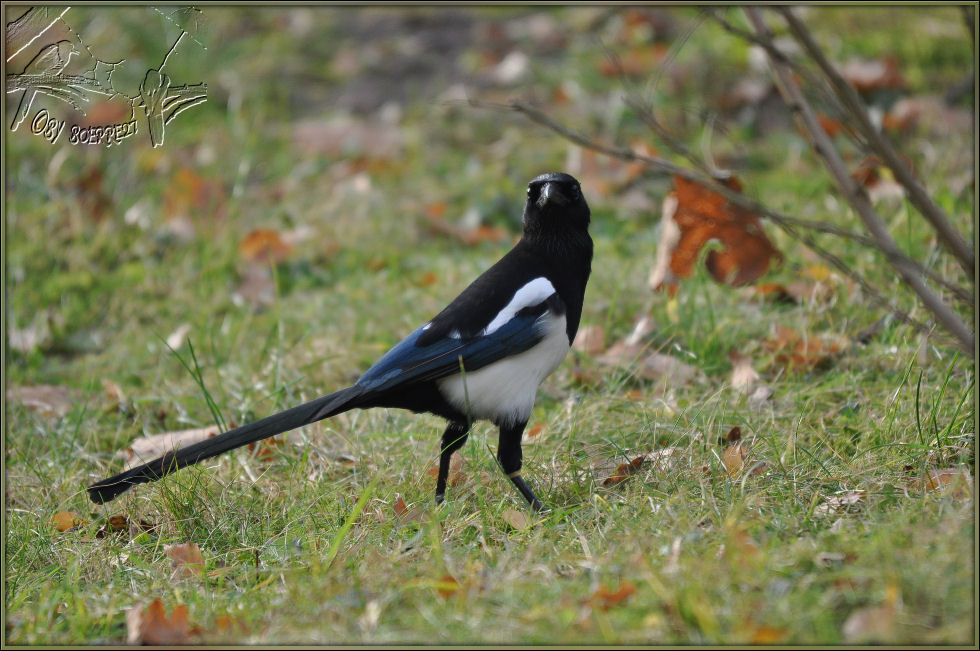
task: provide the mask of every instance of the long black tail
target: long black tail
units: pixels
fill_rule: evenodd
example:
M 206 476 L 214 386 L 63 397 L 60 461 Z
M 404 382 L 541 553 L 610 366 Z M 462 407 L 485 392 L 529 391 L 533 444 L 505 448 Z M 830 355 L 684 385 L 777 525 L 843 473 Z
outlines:
M 256 441 L 330 417 L 358 406 L 365 389 L 355 385 L 348 388 L 319 398 L 234 429 L 184 448 L 172 451 L 152 461 L 91 485 L 87 490 L 92 501 L 98 504 L 108 502 L 135 485 L 156 480 L 183 467 L 194 464 Z

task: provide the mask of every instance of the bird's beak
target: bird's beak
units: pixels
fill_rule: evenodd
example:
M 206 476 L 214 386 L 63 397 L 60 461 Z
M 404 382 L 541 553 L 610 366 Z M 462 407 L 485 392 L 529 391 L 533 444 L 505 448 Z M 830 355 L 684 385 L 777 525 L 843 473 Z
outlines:
M 542 188 L 538 199 L 536 203 L 539 208 L 543 208 L 549 202 L 561 205 L 568 203 L 568 199 L 564 195 L 556 184 L 552 183 L 546 183 Z

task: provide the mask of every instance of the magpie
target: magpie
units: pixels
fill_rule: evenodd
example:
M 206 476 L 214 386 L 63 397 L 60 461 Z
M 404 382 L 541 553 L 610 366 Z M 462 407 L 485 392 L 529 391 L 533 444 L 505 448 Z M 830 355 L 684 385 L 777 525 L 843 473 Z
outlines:
M 357 408 L 402 408 L 417 413 L 432 413 L 449 421 L 442 437 L 435 497 L 437 504 L 444 500 L 451 455 L 465 444 L 473 421 L 488 420 L 499 428 L 497 459 L 503 471 L 534 510 L 542 510 L 542 504 L 520 474 L 522 463 L 521 439 L 531 413 L 539 385 L 559 365 L 569 351 L 579 325 L 593 253 L 593 243 L 588 231 L 591 213 L 578 181 L 566 173 L 547 173 L 530 180 L 524 209 L 522 236 L 513 249 L 481 275 L 435 317 L 410 334 L 379 359 L 351 386 L 183 448 L 89 486 L 88 493 L 94 503 L 106 503 L 135 485 L 157 480 L 169 473 L 244 445 Z

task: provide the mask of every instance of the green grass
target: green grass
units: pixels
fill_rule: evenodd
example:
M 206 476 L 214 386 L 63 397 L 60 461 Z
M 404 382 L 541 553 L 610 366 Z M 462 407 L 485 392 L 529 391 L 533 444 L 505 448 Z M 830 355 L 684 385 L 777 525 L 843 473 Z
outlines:
M 428 469 L 438 455 L 441 420 L 394 411 L 351 412 L 283 436 L 270 459 L 241 450 L 136 489 L 101 509 L 89 503 L 83 487 L 120 469 L 115 453 L 140 435 L 224 422 L 240 424 L 347 385 L 385 350 L 433 314 L 510 246 L 510 241 L 469 246 L 429 231 L 425 208 L 445 201 L 447 220 L 474 209 L 516 237 L 525 181 L 544 170 L 565 168 L 568 144 L 516 117 L 442 102 L 418 80 L 407 80 L 399 127 L 405 143 L 399 155 L 365 162 L 369 187 L 344 170 L 350 155 L 307 152 L 290 137 L 295 121 L 333 116 L 333 103 L 309 98 L 346 88 L 328 62 L 345 46 L 368 57 L 348 21 L 357 12 L 310 9 L 315 29 L 282 34 L 282 12 L 205 8 L 212 47 L 202 62 L 180 62 L 182 79 L 207 79 L 210 101 L 177 118 L 162 149 L 139 140 L 106 150 L 69 147 L 56 171 L 50 165 L 59 149 L 19 131 L 7 139 L 6 306 L 9 328 L 45 323 L 51 334 L 32 352 L 7 351 L 6 386 L 57 385 L 72 387 L 76 401 L 65 417 L 45 416 L 9 399 L 5 407 L 7 644 L 118 644 L 126 640 L 126 609 L 160 598 L 168 609 L 186 603 L 198 642 L 324 644 L 739 644 L 773 638 L 791 644 L 841 644 L 847 619 L 865 608 L 890 607 L 886 630 L 871 640 L 921 644 L 968 644 L 975 640 L 973 483 L 927 491 L 926 472 L 975 467 L 975 368 L 940 331 L 927 338 L 894 322 L 865 345 L 852 338 L 883 315 L 855 287 L 832 275 L 827 298 L 788 307 L 761 302 L 714 283 L 700 266 L 672 300 L 645 285 L 656 252 L 658 211 L 623 211 L 618 192 L 590 196 L 596 252 L 582 323 L 605 327 L 609 344 L 629 333 L 640 313 L 655 319 L 650 344 L 700 369 L 700 380 L 661 386 L 576 352 L 543 384 L 531 422 L 545 425 L 524 447 L 525 476 L 551 510 L 520 531 L 507 524 L 505 510 L 528 511 L 495 463 L 495 430 L 479 423 L 462 452 L 465 480 L 436 508 Z M 762 136 L 724 119 L 711 140 L 721 153 L 752 164 L 737 171 L 751 194 L 792 215 L 856 226 L 817 163 L 792 131 Z M 968 72 L 970 49 L 947 34 L 960 27 L 957 10 L 929 11 L 939 30 L 915 33 L 921 11 L 892 9 L 881 23 L 866 24 L 869 10 L 809 13 L 818 35 L 843 25 L 836 57 L 879 56 L 896 46 L 915 95 Z M 586 14 L 567 9 L 553 15 L 572 34 L 562 50 L 514 37 L 533 60 L 528 78 L 508 94 L 547 96 L 560 82 L 575 81 L 589 99 L 556 108 L 559 118 L 624 144 L 647 133 L 631 113 L 611 110 L 622 83 L 596 72 L 604 51 L 584 32 Z M 693 31 L 673 64 L 689 72 L 659 86 L 657 104 L 693 147 L 700 147 L 703 122 L 690 112 L 718 94 L 719 75 L 745 74 L 746 48 L 707 24 Z M 927 125 L 905 136 L 900 144 L 960 226 L 971 234 L 973 196 L 957 195 L 946 182 L 964 173 L 971 139 Z M 247 267 L 238 245 L 256 227 L 286 232 L 298 225 L 313 231 L 275 271 L 275 301 L 261 309 L 234 299 Z M 775 325 L 853 340 L 847 350 L 816 370 L 787 369 L 765 345 Z M 896 201 L 879 206 L 901 244 L 957 282 L 966 282 L 908 206 Z M 881 258 L 824 236 L 820 240 L 920 319 L 927 318 Z M 750 356 L 775 396 L 759 408 L 729 386 L 731 348 Z M 766 472 L 727 474 L 720 440 L 736 425 Z M 206 576 L 173 580 L 164 545 L 191 541 L 202 547 Z M 783 233 L 766 228 L 787 261 L 765 280 L 790 283 L 817 262 Z M 670 448 L 671 464 L 650 465 L 616 487 L 602 484 L 619 463 Z M 99 170 L 110 208 L 95 220 L 77 179 L 91 168 Z M 95 535 L 113 513 L 157 525 L 151 533 Z M 80 531 L 56 532 L 49 518 L 63 508 L 89 521 Z M 532 9 L 471 13 L 476 20 L 518 25 Z M 192 200 L 181 184 L 182 168 L 216 191 L 210 199 Z M 857 489 L 866 493 L 850 510 L 825 515 L 827 500 Z M 160 48 L 145 34 L 126 56 L 151 63 Z M 605 608 L 595 593 L 629 585 L 636 592 Z M 658 205 L 668 183 L 644 176 L 637 184 Z M 184 323 L 190 340 L 174 354 L 164 341 Z M 371 43 L 395 58 L 403 32 Z M 187 240 L 173 233 L 178 210 L 195 226 Z M 126 396 L 120 405 L 106 395 L 102 380 L 117 383 Z M 696 22 L 691 10 L 668 11 L 683 29 Z M 395 517 L 397 496 L 418 510 L 413 518 Z M 617 21 L 595 28 L 616 47 Z M 465 47 L 467 65 L 480 61 L 480 40 Z M 124 22 L 135 36 L 142 14 L 129 12 Z M 106 22 L 93 50 L 113 39 Z M 221 631 L 215 623 L 225 614 L 238 623 Z M 459 589 L 442 596 L 447 573 Z M 576 366 L 598 378 L 582 384 Z

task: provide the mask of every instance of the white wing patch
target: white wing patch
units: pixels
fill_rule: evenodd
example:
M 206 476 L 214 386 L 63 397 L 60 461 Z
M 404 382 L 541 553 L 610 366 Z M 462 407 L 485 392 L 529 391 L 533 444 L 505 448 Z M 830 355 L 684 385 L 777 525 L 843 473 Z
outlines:
M 460 373 L 438 380 L 438 385 L 442 394 L 453 406 L 474 419 L 488 419 L 500 426 L 527 420 L 531 414 L 539 385 L 562 361 L 570 348 L 566 331 L 566 319 L 564 315 L 557 316 L 549 311 L 537 320 L 542 325 L 544 337 L 539 344 L 522 353 L 502 359 L 473 372 Z
M 556 290 L 548 279 L 543 277 L 539 277 L 532 280 L 519 289 L 511 300 L 484 329 L 480 334 L 485 336 L 494 332 L 512 319 L 522 309 L 539 304 L 550 297 Z

